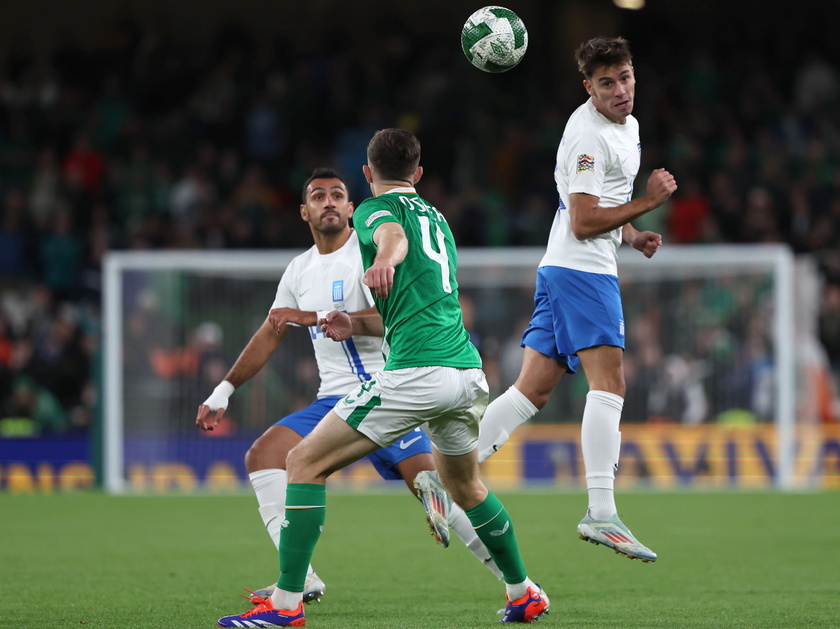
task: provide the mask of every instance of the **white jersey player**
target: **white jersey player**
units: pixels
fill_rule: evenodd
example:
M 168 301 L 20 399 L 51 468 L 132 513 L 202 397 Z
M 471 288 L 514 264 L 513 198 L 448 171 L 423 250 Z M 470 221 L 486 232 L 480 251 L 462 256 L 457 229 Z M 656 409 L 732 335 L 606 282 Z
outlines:
M 559 203 L 545 255 L 537 272 L 534 314 L 521 342 L 524 348 L 522 369 L 514 385 L 490 404 L 480 426 L 479 461 L 485 460 L 504 444 L 512 431 L 542 408 L 565 372 L 574 373 L 583 366 L 589 386 L 582 422 L 581 441 L 589 500 L 588 511 L 577 527 L 580 538 L 607 546 L 631 558 L 654 562 L 658 555 L 637 541 L 617 515 L 613 490 L 620 449 L 619 425 L 626 387 L 623 373 L 624 323 L 616 260 L 621 238 L 650 258 L 662 244 L 660 234 L 636 231 L 629 222 L 663 204 L 677 188 L 674 177 L 662 168 L 652 172 L 645 195 L 633 200 L 633 186 L 640 164 L 639 126 L 632 114 L 636 77 L 626 40 L 599 37 L 582 44 L 575 55 L 589 99 L 570 116 L 558 150 L 555 172 Z
M 550 233 L 546 252 L 539 267 L 555 266 L 593 273 L 617 275 L 616 257 L 622 238 L 622 226 L 583 240 L 576 238 L 572 229 L 570 214 L 567 210 L 571 205 L 570 194 L 584 194 L 599 198 L 602 207 L 617 207 L 632 199 L 633 185 L 639 169 L 641 148 L 638 121 L 630 114 L 623 125 L 614 124 L 598 112 L 591 97 L 573 113 L 568 122 L 558 150 L 554 176 L 559 197 L 559 205 Z
M 352 230 L 346 242 L 333 253 L 321 253 L 316 245 L 293 259 L 282 276 L 271 309 L 287 308 L 313 312 L 320 318 L 332 310 L 355 312 L 374 307 L 373 299 L 368 288 L 360 281 L 363 273 L 357 234 Z M 307 327 L 312 340 L 320 377 L 319 398 L 344 395 L 384 366 L 381 337 L 357 336 L 339 343 L 328 339 L 317 324 Z

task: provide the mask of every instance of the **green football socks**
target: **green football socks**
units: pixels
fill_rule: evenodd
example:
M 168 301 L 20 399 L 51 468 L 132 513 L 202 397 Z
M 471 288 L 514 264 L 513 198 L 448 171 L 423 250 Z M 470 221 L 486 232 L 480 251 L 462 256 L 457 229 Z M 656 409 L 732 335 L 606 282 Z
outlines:
M 326 493 L 324 485 L 314 484 L 290 483 L 287 488 L 285 515 L 286 523 L 282 526 L 280 534 L 279 551 L 280 576 L 277 584 L 280 589 L 292 592 L 303 592 L 306 576 L 311 559 L 325 522 Z
M 485 545 L 504 576 L 505 583 L 512 584 L 518 584 L 526 580 L 527 576 L 513 528 L 513 524 L 501 501 L 490 491 L 487 498 L 481 503 L 475 507 L 465 511 L 478 536 Z

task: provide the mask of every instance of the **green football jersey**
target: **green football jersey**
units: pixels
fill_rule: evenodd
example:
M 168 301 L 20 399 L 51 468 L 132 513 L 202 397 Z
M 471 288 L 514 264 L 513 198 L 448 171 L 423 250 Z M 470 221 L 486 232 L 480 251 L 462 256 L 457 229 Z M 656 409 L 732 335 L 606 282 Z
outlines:
M 359 240 L 364 268 L 368 269 L 373 263 L 377 250 L 372 238 L 374 230 L 385 222 L 398 222 L 405 232 L 409 243 L 407 257 L 396 267 L 392 292 L 384 299 L 373 296 L 384 323 L 385 334 L 383 350 L 386 355 L 386 370 L 428 366 L 442 366 L 460 368 L 481 368 L 481 360 L 464 327 L 458 296 L 456 276 L 457 252 L 451 231 L 443 215 L 410 188 L 398 188 L 382 195 L 364 200 L 355 211 L 353 221 Z

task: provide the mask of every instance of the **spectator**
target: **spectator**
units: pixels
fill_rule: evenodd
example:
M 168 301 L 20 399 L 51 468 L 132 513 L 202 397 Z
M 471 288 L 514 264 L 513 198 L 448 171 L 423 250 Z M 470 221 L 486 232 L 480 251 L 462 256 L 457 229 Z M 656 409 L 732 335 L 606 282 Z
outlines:
M 28 427 L 28 433 L 17 433 L 23 436 L 37 436 L 41 434 L 60 433 L 66 429 L 66 421 L 64 412 L 56 398 L 47 387 L 41 386 L 29 377 L 21 375 L 14 380 L 12 396 L 3 407 L 2 419 L 6 420 L 13 419 L 24 422 Z
M 45 229 L 50 216 L 66 205 L 63 189 L 62 174 L 58 164 L 55 147 L 47 146 L 41 150 L 38 156 L 36 168 L 29 191 L 29 204 L 30 215 L 34 225 L 39 229 Z
M 4 315 L 0 312 L 0 401 L 8 399 L 12 392 L 12 385 L 13 377 L 12 362 L 14 347 L 14 342 L 8 321 Z
M 20 277 L 28 272 L 27 249 L 29 244 L 24 222 L 24 207 L 25 197 L 19 189 L 13 189 L 6 193 L 0 219 L 0 279 Z
M 84 133 L 79 133 L 75 139 L 73 147 L 64 159 L 63 168 L 65 175 L 69 180 L 79 182 L 86 192 L 91 198 L 98 198 L 103 191 L 104 178 L 106 163 L 102 154 L 93 148 L 89 136 Z
M 709 199 L 703 191 L 698 180 L 694 176 L 680 177 L 681 194 L 670 200 L 667 231 L 670 236 L 669 241 L 675 244 L 697 244 L 715 241 L 717 235 L 714 230 Z
M 56 212 L 54 221 L 41 241 L 39 249 L 39 261 L 43 270 L 43 274 L 46 285 L 60 298 L 74 299 L 78 297 L 79 277 L 82 266 L 83 246 L 80 237 L 73 231 L 72 216 L 67 209 Z

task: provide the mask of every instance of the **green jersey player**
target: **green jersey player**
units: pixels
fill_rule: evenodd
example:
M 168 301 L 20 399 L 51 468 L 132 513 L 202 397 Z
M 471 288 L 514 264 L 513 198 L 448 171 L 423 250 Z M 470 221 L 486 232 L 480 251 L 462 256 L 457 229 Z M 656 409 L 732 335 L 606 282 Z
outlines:
M 549 600 L 540 587 L 528 578 L 508 512 L 480 480 L 476 449 L 479 420 L 488 402 L 488 390 L 478 355 L 462 323 L 455 279 L 456 253 L 452 235 L 443 216 L 415 192 L 414 185 L 422 176 L 419 141 L 410 133 L 400 129 L 378 130 L 367 147 L 368 164 L 362 167 L 375 198 L 359 204 L 354 221 L 363 257 L 364 281 L 374 295 L 379 315 L 352 317 L 336 310 L 322 319 L 322 329 L 329 337 L 339 341 L 353 334 L 384 334 L 385 368 L 342 399 L 289 454 L 287 459 L 288 483 L 284 524 L 279 538 L 280 572 L 277 589 L 247 614 L 220 618 L 220 626 L 243 626 L 245 621 L 263 626 L 302 626 L 306 623 L 302 597 L 307 569 L 325 521 L 326 480 L 332 472 L 395 441 L 422 424 L 435 446 L 435 463 L 442 482 L 454 501 L 460 505 L 503 574 L 508 598 L 502 622 L 531 622 L 548 611 Z
M 464 369 L 481 367 L 481 360 L 463 325 L 455 275 L 457 252 L 448 223 L 438 210 L 419 196 L 413 187 L 396 187 L 383 194 L 363 201 L 357 210 L 355 224 L 359 238 L 364 268 L 371 268 L 375 263 L 377 251 L 374 235 L 378 227 L 391 223 L 401 227 L 410 246 L 394 277 L 390 296 L 380 297 L 375 294 L 374 299 L 384 325 L 387 358 L 385 370 L 410 367 L 443 366 Z

